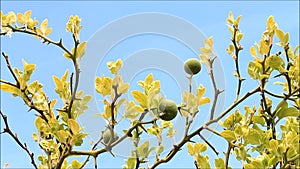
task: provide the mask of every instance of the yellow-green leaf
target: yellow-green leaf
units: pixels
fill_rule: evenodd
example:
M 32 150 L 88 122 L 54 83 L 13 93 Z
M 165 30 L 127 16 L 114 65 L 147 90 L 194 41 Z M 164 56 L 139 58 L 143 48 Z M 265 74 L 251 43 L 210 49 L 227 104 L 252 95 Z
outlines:
M 80 127 L 78 123 L 74 120 L 72 119 L 68 119 L 68 125 L 71 130 L 72 131 L 74 135 L 78 133 L 79 133 L 80 129 Z
M 78 47 L 77 49 L 76 58 L 80 58 L 80 60 L 85 53 L 86 46 L 86 42 L 82 42 Z
M 65 143 L 66 143 L 66 141 L 69 135 L 68 132 L 67 132 L 63 130 L 59 130 L 57 133 L 57 138 L 60 142 Z
M 199 56 L 201 61 L 204 63 L 205 63 L 205 66 L 206 64 L 209 68 L 209 63 L 208 59 L 205 55 L 201 54 Z
M 112 90 L 112 79 L 108 77 L 104 77 L 104 75 L 102 75 L 101 79 L 100 77 L 96 77 L 95 84 L 96 82 L 96 91 L 104 96 L 109 95 L 107 94 L 111 94 Z
M 143 93 L 137 90 L 135 90 L 131 92 L 136 102 L 137 101 L 141 106 L 142 107 L 145 109 L 148 108 L 148 100 L 147 96 Z
M 222 137 L 224 137 L 227 141 L 231 141 L 236 140 L 236 137 L 234 132 L 230 130 L 225 130 L 220 133 Z
M 130 86 L 129 83 L 123 83 L 119 85 L 118 88 L 118 93 L 121 94 L 122 94 L 127 92 Z
M 198 143 L 195 143 L 194 148 L 194 152 L 197 154 L 199 154 L 206 151 L 207 149 L 207 145 L 203 143 L 202 144 Z
M 225 168 L 225 164 L 223 159 L 221 158 L 216 158 L 215 161 L 215 165 L 216 169 L 224 169 Z

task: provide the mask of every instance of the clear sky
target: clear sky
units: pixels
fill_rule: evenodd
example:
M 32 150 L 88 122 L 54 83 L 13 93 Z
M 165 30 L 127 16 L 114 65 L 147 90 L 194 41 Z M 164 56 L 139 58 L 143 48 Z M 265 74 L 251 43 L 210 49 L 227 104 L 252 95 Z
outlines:
M 234 63 L 231 57 L 226 54 L 225 50 L 230 42 L 230 33 L 227 28 L 226 23 L 228 12 L 232 11 L 235 17 L 241 14 L 240 29 L 245 34 L 241 42 L 244 48 L 240 55 L 240 64 L 243 78 L 250 79 L 247 73 L 247 64 L 252 58 L 249 53 L 250 46 L 259 41 L 262 33 L 265 29 L 266 20 L 268 16 L 273 15 L 280 28 L 285 31 L 290 33 L 290 42 L 292 46 L 299 44 L 299 1 L 253 1 L 231 2 L 215 1 L 192 1 L 188 2 L 174 1 L 155 2 L 149 1 L 144 2 L 72 1 L 21 1 L 1 1 L 1 10 L 5 13 L 12 11 L 23 14 L 27 9 L 32 9 L 32 16 L 41 21 L 47 17 L 49 21 L 49 27 L 54 28 L 49 37 L 55 40 L 63 38 L 65 45 L 70 48 L 72 43 L 70 34 L 65 31 L 65 24 L 68 20 L 70 15 L 79 15 L 82 19 L 83 28 L 81 32 L 81 41 L 88 41 L 87 55 L 99 57 L 95 74 L 99 76 L 103 74 L 108 75 L 108 72 L 104 70 L 106 61 L 114 60 L 121 58 L 127 61 L 129 66 L 123 68 L 124 77 L 130 72 L 129 81 L 132 85 L 130 89 L 137 89 L 136 81 L 141 80 L 149 73 L 153 71 L 154 77 L 162 81 L 162 91 L 167 97 L 180 103 L 181 93 L 187 83 L 180 80 L 185 80 L 182 67 L 176 67 L 185 60 L 192 57 L 198 57 L 199 51 L 189 44 L 190 40 L 195 40 L 193 36 L 187 38 L 187 41 L 182 40 L 191 33 L 183 26 L 193 27 L 202 33 L 205 37 L 213 36 L 214 40 L 215 50 L 218 55 L 217 77 L 218 85 L 225 90 L 218 108 L 220 110 L 233 102 L 236 85 L 236 80 L 232 74 L 234 70 Z M 58 98 L 53 89 L 52 75 L 62 76 L 66 69 L 73 70 L 71 65 L 62 55 L 62 51 L 52 46 L 43 45 L 40 41 L 27 35 L 13 34 L 12 38 L 6 37 L 1 37 L 1 51 L 5 52 L 10 56 L 11 64 L 15 67 L 22 68 L 22 57 L 28 62 L 37 64 L 36 72 L 32 75 L 32 80 L 38 79 L 44 85 L 44 89 L 51 99 Z M 36 155 L 41 153 L 37 145 L 32 139 L 31 134 L 35 131 L 34 120 L 34 112 L 28 112 L 19 98 L 14 98 L 9 94 L 1 92 L 1 110 L 8 115 L 11 127 Z M 1 135 L 1 167 L 8 162 L 12 168 L 20 168 L 31 167 L 29 158 L 8 135 Z M 134 31 L 144 25 L 157 22 L 150 19 L 141 20 L 134 25 L 127 25 L 123 23 L 124 19 L 134 15 L 141 16 L 146 13 L 160 14 L 175 20 L 172 24 L 161 22 L 156 31 L 150 32 L 144 32 L 119 39 L 112 39 L 120 36 L 121 32 Z M 172 161 L 158 167 L 179 168 L 194 168 L 193 158 L 187 155 L 188 150 L 184 149 L 176 155 Z M 112 168 L 120 168 L 124 162 L 122 157 L 112 158 L 109 153 L 99 156 L 98 164 L 99 168 L 107 167 Z M 205 67 L 200 75 L 196 75 L 195 86 L 202 84 L 207 88 L 207 96 L 212 96 L 212 91 Z M 209 140 L 216 145 L 222 158 L 227 142 L 213 135 Z M 90 126 L 103 125 L 100 119 L 97 125 L 97 118 L 89 116 L 88 120 L 94 120 L 89 123 L 82 119 L 83 124 L 93 134 L 97 135 L 97 130 Z M 207 117 L 206 112 L 210 106 L 204 106 L 193 128 L 200 126 Z M 5 61 L 1 58 L 1 79 L 13 80 L 6 68 Z M 244 85 L 242 92 L 253 89 L 257 84 L 253 81 L 247 80 Z M 240 168 L 241 164 L 232 155 L 231 166 Z M 133 70 L 133 67 L 149 63 L 154 65 L 138 70 Z M 108 34 L 102 32 L 114 23 L 121 26 L 116 29 L 107 30 Z M 255 98 L 246 101 L 248 105 L 259 104 Z M 160 56 L 152 64 L 149 54 L 158 54 L 152 57 Z M 95 95 L 99 112 L 103 109 L 98 101 L 101 97 Z M 207 152 L 212 159 L 216 157 L 209 148 Z M 175 59 L 171 61 L 162 59 L 162 55 Z M 89 149 L 89 138 L 83 148 Z M 88 60 L 83 67 L 89 69 Z M 202 37 L 199 42 L 198 50 L 202 44 Z M 169 28 L 169 32 L 163 32 L 165 28 Z M 179 125 L 181 117 L 176 117 Z M 154 67 L 162 64 L 161 68 Z M 145 56 L 140 62 L 137 60 Z M 82 80 L 82 84 L 89 82 Z M 118 149 L 121 153 L 125 150 Z M 88 166 L 93 166 L 91 161 Z M 3 125 L 1 118 L 1 130 Z M 180 128 L 184 126 L 176 125 Z M 104 52 L 103 56 L 100 51 Z

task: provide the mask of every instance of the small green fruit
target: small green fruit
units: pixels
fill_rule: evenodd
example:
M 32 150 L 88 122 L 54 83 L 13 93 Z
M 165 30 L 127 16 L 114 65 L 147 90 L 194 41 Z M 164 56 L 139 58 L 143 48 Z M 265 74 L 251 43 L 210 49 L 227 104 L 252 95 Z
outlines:
M 200 64 L 199 60 L 195 59 L 196 58 L 193 58 L 186 60 L 184 64 L 184 68 L 185 72 L 191 75 L 194 75 L 200 72 L 201 68 L 201 64 Z
M 171 100 L 165 100 L 161 102 L 159 106 L 159 111 L 162 112 L 160 116 L 161 119 L 167 121 L 169 121 L 175 118 L 177 114 L 178 108 L 177 110 L 177 106 L 175 102 Z
M 109 129 L 105 129 L 107 130 L 104 130 L 102 135 L 103 139 L 103 142 L 106 144 L 108 144 L 110 141 L 112 137 L 111 135 L 111 131 Z M 117 140 L 118 140 L 119 137 L 115 131 L 114 132 L 114 138 L 111 142 L 111 143 Z

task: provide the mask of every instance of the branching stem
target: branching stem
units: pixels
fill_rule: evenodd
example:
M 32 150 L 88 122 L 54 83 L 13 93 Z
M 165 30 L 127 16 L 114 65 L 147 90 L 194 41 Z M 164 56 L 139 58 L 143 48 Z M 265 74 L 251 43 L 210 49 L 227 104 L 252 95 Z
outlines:
M 8 123 L 7 116 L 5 114 L 4 115 L 0 109 L 0 113 L 2 118 L 4 122 L 5 127 L 3 132 L 1 132 L 1 134 L 4 133 L 8 133 L 15 141 L 19 146 L 20 147 L 27 153 L 31 160 L 31 163 L 35 169 L 37 169 L 38 168 L 35 161 L 34 157 L 34 153 L 30 152 L 29 148 L 27 147 L 26 143 L 23 144 L 19 139 L 16 133 L 15 135 L 10 128 Z

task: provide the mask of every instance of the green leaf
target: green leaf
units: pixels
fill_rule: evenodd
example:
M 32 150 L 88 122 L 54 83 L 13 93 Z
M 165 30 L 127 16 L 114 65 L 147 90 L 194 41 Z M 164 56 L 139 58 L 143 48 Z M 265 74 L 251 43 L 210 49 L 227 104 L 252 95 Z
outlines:
M 261 160 L 254 159 L 254 160 L 249 163 L 250 164 L 245 164 L 244 168 L 245 166 L 245 169 L 249 169 L 258 168 L 256 169 L 261 168 L 265 168 L 265 167 L 262 162 Z
M 197 158 L 197 162 L 198 168 L 209 169 L 210 169 L 209 158 L 210 157 L 206 156 L 199 155 Z
M 283 110 L 278 112 L 277 115 L 281 120 L 282 118 L 291 116 L 298 117 L 300 116 L 300 113 L 298 109 L 293 107 L 290 107 Z
M 88 135 L 84 133 L 79 133 L 75 135 L 74 134 L 70 142 L 72 144 L 70 145 L 81 146 L 83 142 L 83 139 Z
M 260 125 L 264 126 L 266 122 L 264 118 L 260 116 L 253 116 L 253 122 L 256 123 L 260 124 Z
M 40 131 L 44 130 L 42 129 L 45 128 L 45 126 L 49 126 L 47 124 L 42 118 L 38 117 L 37 119 L 36 117 L 35 124 L 36 128 Z
M 275 70 L 282 71 L 280 70 L 284 69 L 285 65 L 284 61 L 280 56 L 276 55 L 272 55 L 268 57 L 267 57 L 266 61 L 266 65 L 270 67 Z
M 141 106 L 142 107 L 145 109 L 148 108 L 148 100 L 147 96 L 143 93 L 137 90 L 135 90 L 131 92 L 136 102 L 137 101 Z
M 131 169 L 135 168 L 136 162 L 136 161 L 135 157 L 130 157 L 126 160 L 127 166 L 122 168 Z
M 262 65 L 259 63 L 255 61 L 251 61 L 250 63 L 249 61 L 248 69 L 248 73 L 251 77 L 252 78 L 256 80 L 258 80 L 260 75 L 262 72 Z
M 39 143 L 42 148 L 47 149 L 49 148 L 49 142 L 45 140 L 41 140 L 43 141 L 39 141 L 41 142 Z
M 156 149 L 156 154 L 159 155 L 164 151 L 164 147 L 161 143 Z
M 22 80 L 23 78 L 24 82 L 26 82 L 30 80 L 31 75 L 35 69 L 35 64 L 29 64 L 24 60 L 22 60 L 24 68 L 24 72 Z
M 225 130 L 220 133 L 222 137 L 224 137 L 227 141 L 231 141 L 236 140 L 236 137 L 234 132 L 230 130 Z
M 225 168 L 225 164 L 223 159 L 221 158 L 216 158 L 215 161 L 215 165 L 216 169 L 224 169 Z
M 264 133 L 257 131 L 259 130 L 253 129 L 249 129 L 248 133 L 246 133 L 244 137 L 245 141 L 245 144 L 250 144 L 257 145 L 261 143 L 261 140 L 264 134 Z
M 287 108 L 288 108 L 288 104 L 286 100 L 282 100 L 277 106 L 275 110 L 276 113 L 278 113 L 283 110 Z
M 61 98 L 64 100 L 68 100 L 70 98 L 69 83 L 68 81 L 67 83 L 68 71 L 67 69 L 66 72 L 64 74 L 61 78 L 60 80 L 57 76 L 52 76 L 54 82 L 56 86 L 55 91 L 59 96 Z
M 57 139 L 62 143 L 66 143 L 66 141 L 69 135 L 69 133 L 63 130 L 59 130 L 57 133 Z
M 80 127 L 78 123 L 74 120 L 73 119 L 69 119 L 68 121 L 68 125 L 71 130 L 72 131 L 74 135 L 78 133 L 79 133 L 80 129 Z
M 272 150 L 273 151 L 271 151 L 273 155 L 277 156 L 279 154 L 277 153 L 279 142 L 278 144 L 278 140 L 271 139 L 268 143 L 268 148 Z
M 278 29 L 275 30 L 276 35 L 280 41 L 281 42 L 284 44 L 287 44 L 289 40 L 289 34 L 287 33 L 285 34 L 282 30 Z
M 148 158 L 149 155 L 152 150 L 154 150 L 153 148 L 155 147 L 149 148 L 150 143 L 151 142 L 147 141 L 145 142 L 137 148 L 138 154 L 141 158 Z

